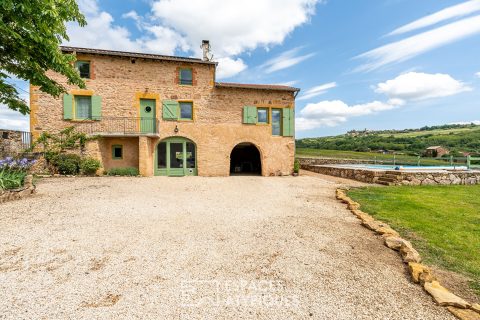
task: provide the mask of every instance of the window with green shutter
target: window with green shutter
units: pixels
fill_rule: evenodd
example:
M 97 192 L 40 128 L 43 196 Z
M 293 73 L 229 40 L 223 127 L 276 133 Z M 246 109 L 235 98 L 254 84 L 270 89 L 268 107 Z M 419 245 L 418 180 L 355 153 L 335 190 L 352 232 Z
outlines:
M 179 119 L 182 120 L 193 120 L 193 102 L 179 102 L 180 113 L 178 114 L 180 115 Z
M 284 136 L 288 136 L 293 137 L 294 135 L 294 109 L 292 108 L 284 108 L 283 111 L 282 135 Z
M 178 101 L 172 100 L 165 100 L 162 102 L 163 108 L 162 113 L 164 121 L 165 120 L 178 120 L 179 116 L 179 105 Z
M 91 119 L 92 117 L 92 97 L 90 96 L 75 96 L 75 119 L 83 120 L 84 119 Z
M 243 123 L 246 124 L 256 124 L 257 122 L 257 108 L 253 106 L 244 106 L 243 111 Z
M 73 95 L 68 94 L 64 94 L 63 97 L 64 120 L 69 120 L 73 119 Z
M 277 136 L 281 136 L 282 134 L 282 109 L 274 108 L 271 113 L 272 113 L 272 121 L 271 119 L 272 125 L 272 135 Z
M 269 122 L 269 117 L 268 112 L 269 114 L 269 109 L 267 108 L 258 108 L 257 111 L 257 123 L 262 124 L 268 124 Z
M 102 100 L 100 96 L 93 96 L 91 97 L 92 105 L 91 118 L 94 120 L 100 120 L 102 115 L 102 108 L 101 103 L 102 105 Z

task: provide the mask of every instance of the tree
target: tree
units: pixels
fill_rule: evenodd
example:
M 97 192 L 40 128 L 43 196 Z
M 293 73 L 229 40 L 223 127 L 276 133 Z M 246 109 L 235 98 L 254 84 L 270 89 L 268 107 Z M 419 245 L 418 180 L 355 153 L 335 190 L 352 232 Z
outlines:
M 19 98 L 19 94 L 15 87 L 6 81 L 11 76 L 30 81 L 30 85 L 39 86 L 41 91 L 56 97 L 65 92 L 65 87 L 46 76 L 46 71 L 52 70 L 66 77 L 68 83 L 75 85 L 81 88 L 85 88 L 85 84 L 73 66 L 74 56 L 65 54 L 60 51 L 59 46 L 63 40 L 69 40 L 66 30 L 66 22 L 77 22 L 81 27 L 86 24 L 85 18 L 80 12 L 75 0 L 0 0 L 0 103 L 6 104 L 10 108 L 25 114 L 29 113 L 29 108 L 25 102 Z

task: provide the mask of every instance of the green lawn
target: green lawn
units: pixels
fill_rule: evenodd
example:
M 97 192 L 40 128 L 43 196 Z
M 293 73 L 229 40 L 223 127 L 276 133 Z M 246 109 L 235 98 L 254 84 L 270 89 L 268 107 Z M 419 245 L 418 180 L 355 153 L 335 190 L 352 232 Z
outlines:
M 449 270 L 461 273 L 472 279 L 471 285 L 480 296 L 480 185 L 473 186 L 448 186 L 390 187 L 386 188 L 372 187 L 354 189 L 348 192 L 350 197 L 361 204 L 361 209 L 378 219 L 387 222 L 406 238 L 411 240 L 424 258 L 426 263 L 439 266 Z
M 385 164 L 393 164 L 393 154 L 385 154 L 369 152 L 344 151 L 342 150 L 329 150 L 305 148 L 296 148 L 296 155 L 299 157 L 321 157 L 328 158 L 351 159 L 355 159 L 374 160 L 388 162 Z M 418 158 L 414 156 L 402 155 L 396 155 L 396 164 L 402 164 L 417 165 Z M 438 160 L 430 158 L 421 158 L 420 165 L 449 165 L 449 159 Z M 465 165 L 465 160 L 461 158 L 461 163 L 458 165 Z

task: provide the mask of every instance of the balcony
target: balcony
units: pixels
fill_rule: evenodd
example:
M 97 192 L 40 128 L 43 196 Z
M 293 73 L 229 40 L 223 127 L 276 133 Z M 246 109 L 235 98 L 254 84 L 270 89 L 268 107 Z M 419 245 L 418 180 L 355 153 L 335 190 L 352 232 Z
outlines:
M 153 136 L 155 137 L 159 135 L 159 121 L 154 118 L 132 117 L 103 117 L 99 120 L 91 119 L 76 122 L 75 127 L 77 131 L 90 135 L 109 136 L 114 137 L 121 136 Z

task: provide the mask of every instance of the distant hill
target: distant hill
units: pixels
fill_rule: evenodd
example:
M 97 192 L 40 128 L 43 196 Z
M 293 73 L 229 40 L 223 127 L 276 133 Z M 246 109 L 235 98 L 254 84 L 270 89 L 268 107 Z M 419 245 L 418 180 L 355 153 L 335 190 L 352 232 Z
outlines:
M 343 135 L 313 138 L 306 138 L 297 140 L 297 148 L 305 148 L 331 150 L 362 151 L 363 152 L 370 151 L 387 150 L 412 154 L 421 154 L 428 146 L 442 146 L 454 152 L 469 152 L 480 153 L 480 125 L 469 124 L 467 125 L 447 125 L 424 127 L 419 129 L 389 130 L 374 131 L 366 130 L 359 131 L 353 130 Z

